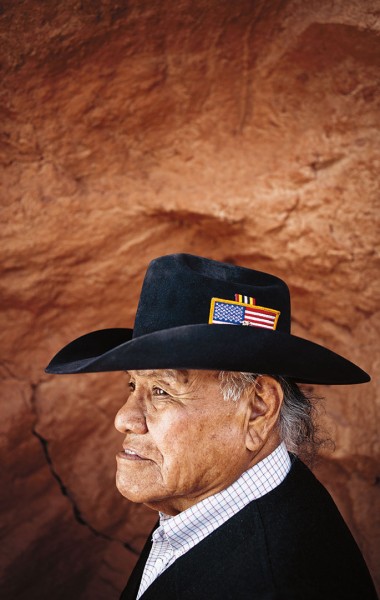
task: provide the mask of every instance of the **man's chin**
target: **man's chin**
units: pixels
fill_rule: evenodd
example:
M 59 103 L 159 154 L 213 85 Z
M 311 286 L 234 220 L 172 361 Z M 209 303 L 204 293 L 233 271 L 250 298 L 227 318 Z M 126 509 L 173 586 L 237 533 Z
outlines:
M 116 474 L 116 487 L 120 494 L 124 497 L 132 502 L 138 503 L 142 503 L 143 501 L 141 498 L 141 493 L 136 489 L 131 488 L 131 486 L 126 483 L 123 478 L 118 477 L 118 474 Z
M 130 480 L 126 480 L 125 476 L 121 476 L 117 470 L 116 475 L 116 487 L 120 494 L 127 499 L 132 502 L 142 504 L 149 503 L 150 500 L 152 500 L 151 495 L 147 493 L 147 491 L 142 490 L 140 484 L 133 484 Z

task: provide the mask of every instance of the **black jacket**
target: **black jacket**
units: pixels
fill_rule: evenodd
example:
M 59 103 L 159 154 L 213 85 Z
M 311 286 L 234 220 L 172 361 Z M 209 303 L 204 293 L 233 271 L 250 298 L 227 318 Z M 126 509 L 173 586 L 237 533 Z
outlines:
M 261 498 L 252 502 L 176 561 L 155 580 L 142 596 L 140 600 L 376 600 L 377 596 L 362 555 L 329 494 L 304 464 L 297 459 L 282 484 Z M 142 574 L 151 546 L 149 538 L 120 600 L 135 600 Z

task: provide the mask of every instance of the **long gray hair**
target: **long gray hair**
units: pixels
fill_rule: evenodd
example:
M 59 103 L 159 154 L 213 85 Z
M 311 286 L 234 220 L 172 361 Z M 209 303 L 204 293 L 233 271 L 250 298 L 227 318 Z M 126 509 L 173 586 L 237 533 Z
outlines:
M 312 465 L 321 446 L 331 444 L 331 440 L 323 438 L 316 417 L 318 413 L 317 404 L 320 398 L 302 389 L 292 380 L 279 376 L 271 376 L 281 384 L 284 396 L 280 411 L 278 427 L 280 436 L 289 451 L 301 457 L 306 462 Z M 222 393 L 225 400 L 238 401 L 244 390 L 248 387 L 254 385 L 259 374 L 252 373 L 220 371 L 219 376 Z

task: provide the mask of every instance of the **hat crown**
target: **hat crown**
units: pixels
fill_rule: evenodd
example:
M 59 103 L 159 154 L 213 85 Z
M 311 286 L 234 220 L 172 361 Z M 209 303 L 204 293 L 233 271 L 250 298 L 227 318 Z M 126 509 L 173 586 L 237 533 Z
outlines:
M 157 331 L 181 326 L 208 323 L 212 297 L 233 302 L 236 294 L 254 298 L 257 306 L 280 311 L 276 329 L 290 334 L 290 297 L 288 288 L 284 281 L 275 276 L 262 272 L 189 254 L 173 254 L 160 257 L 152 261 L 147 270 L 143 284 L 136 316 L 133 334 L 134 338 Z

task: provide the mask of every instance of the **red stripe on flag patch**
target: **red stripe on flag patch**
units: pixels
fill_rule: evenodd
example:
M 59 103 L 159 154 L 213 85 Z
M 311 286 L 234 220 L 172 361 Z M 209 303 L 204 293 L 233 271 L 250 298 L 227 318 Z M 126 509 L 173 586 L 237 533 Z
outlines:
M 250 320 L 265 324 L 271 325 L 274 323 L 275 319 L 275 317 L 271 318 L 265 318 L 259 317 L 255 315 L 249 315 L 246 311 L 244 319 L 249 320 Z
M 256 308 L 246 308 L 246 315 L 247 313 L 251 314 L 255 314 L 258 316 L 273 318 L 274 319 L 276 315 L 271 312 L 270 310 L 261 309 L 254 307 Z

